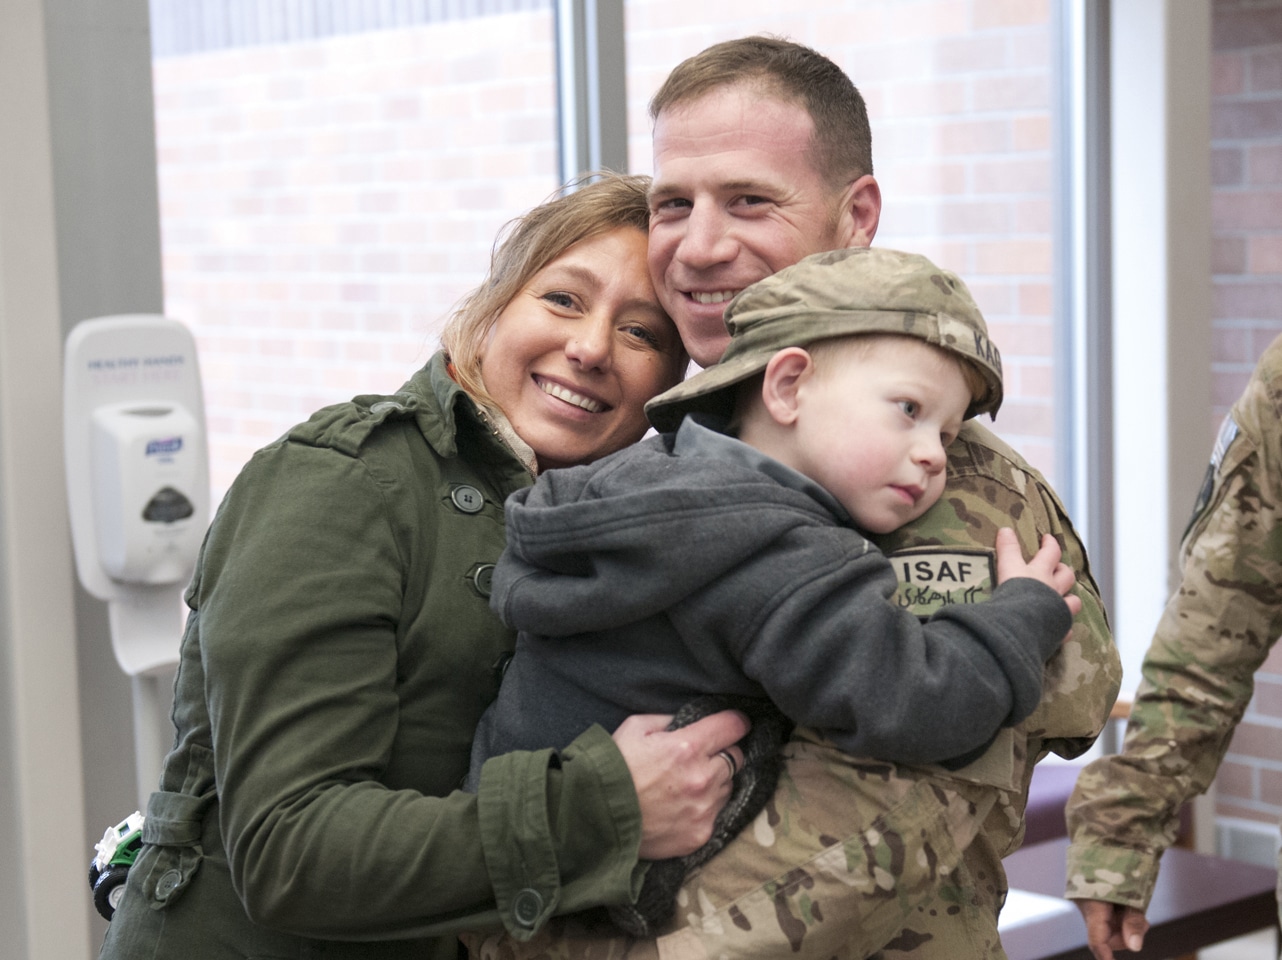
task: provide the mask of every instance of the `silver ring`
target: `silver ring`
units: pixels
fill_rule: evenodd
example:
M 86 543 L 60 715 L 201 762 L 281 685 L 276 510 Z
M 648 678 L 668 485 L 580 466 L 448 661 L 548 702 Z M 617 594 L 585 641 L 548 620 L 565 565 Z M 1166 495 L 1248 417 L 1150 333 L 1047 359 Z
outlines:
M 732 754 L 727 750 L 721 750 L 717 755 L 724 759 L 728 766 L 730 774 L 732 781 L 737 774 L 738 767 L 737 763 Z

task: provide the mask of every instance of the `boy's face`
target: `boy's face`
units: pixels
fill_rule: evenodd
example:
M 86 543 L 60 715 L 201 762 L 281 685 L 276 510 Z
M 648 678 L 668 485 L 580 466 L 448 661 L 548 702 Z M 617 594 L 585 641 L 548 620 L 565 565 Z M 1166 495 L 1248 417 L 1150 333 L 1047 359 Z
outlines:
M 971 397 L 957 360 L 919 339 L 897 336 L 875 336 L 867 342 L 838 345 L 820 357 L 818 370 L 798 388 L 794 467 L 820 484 L 839 500 L 860 528 L 871 533 L 887 533 L 923 515 L 942 496 L 945 480 L 946 447 L 957 435 Z

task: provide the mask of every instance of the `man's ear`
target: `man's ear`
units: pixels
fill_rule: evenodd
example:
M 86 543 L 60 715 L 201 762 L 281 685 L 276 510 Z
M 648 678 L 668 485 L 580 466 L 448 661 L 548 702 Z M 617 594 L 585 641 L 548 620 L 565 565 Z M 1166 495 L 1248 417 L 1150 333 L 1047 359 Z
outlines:
M 838 225 L 838 238 L 841 248 L 870 247 L 878 227 L 882 203 L 879 185 L 872 175 L 864 175 L 849 184 L 842 194 Z
M 762 402 L 772 419 L 781 426 L 788 426 L 795 422 L 799 405 L 798 396 L 800 387 L 814 372 L 814 361 L 807 351 L 799 347 L 788 347 L 779 351 L 771 358 L 766 367 L 762 387 Z

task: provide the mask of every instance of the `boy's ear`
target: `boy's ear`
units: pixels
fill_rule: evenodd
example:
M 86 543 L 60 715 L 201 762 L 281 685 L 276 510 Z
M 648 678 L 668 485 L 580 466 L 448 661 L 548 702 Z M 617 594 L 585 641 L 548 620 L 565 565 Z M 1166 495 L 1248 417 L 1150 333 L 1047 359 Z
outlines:
M 798 398 L 800 386 L 814 373 L 814 361 L 807 351 L 799 347 L 788 347 L 779 351 L 772 357 L 766 366 L 762 388 L 762 402 L 775 423 L 786 426 L 795 422 L 799 405 Z

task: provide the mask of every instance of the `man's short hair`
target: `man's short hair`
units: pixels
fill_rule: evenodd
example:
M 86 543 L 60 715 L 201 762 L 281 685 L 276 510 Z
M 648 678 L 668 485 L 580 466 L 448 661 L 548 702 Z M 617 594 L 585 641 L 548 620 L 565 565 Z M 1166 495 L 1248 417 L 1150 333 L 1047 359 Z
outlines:
M 655 121 L 663 111 L 690 103 L 719 88 L 739 84 L 756 85 L 763 93 L 804 106 L 814 125 L 810 159 L 816 170 L 837 189 L 860 177 L 872 174 L 871 133 L 864 100 L 848 76 L 831 60 L 809 47 L 776 37 L 759 35 L 722 42 L 709 47 L 676 66 L 650 101 L 650 117 Z

